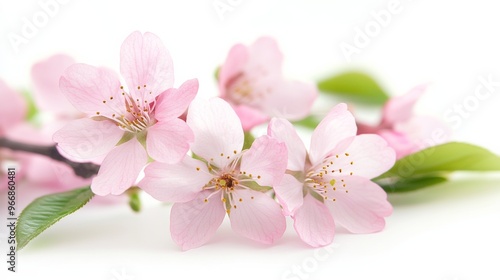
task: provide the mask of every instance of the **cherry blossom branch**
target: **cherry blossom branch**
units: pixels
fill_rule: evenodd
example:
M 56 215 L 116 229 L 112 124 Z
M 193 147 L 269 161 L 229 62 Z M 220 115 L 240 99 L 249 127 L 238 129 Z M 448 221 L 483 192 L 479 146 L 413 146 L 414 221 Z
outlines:
M 94 175 L 98 173 L 100 166 L 96 164 L 89 162 L 85 162 L 81 163 L 72 161 L 62 156 L 57 149 L 55 145 L 47 146 L 36 145 L 17 142 L 8 139 L 0 136 L 0 146 L 14 151 L 19 151 L 42 155 L 48 157 L 52 159 L 66 164 L 70 166 L 73 170 L 76 175 L 83 178 L 89 178 Z

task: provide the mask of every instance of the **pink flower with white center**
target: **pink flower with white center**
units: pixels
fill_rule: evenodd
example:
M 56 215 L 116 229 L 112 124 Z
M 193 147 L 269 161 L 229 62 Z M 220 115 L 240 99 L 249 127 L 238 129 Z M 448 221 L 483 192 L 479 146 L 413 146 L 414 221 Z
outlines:
M 383 137 L 396 152 L 398 159 L 410 154 L 417 152 L 422 149 L 427 148 L 430 144 L 434 145 L 441 144 L 449 140 L 451 132 L 449 128 L 440 120 L 432 117 L 424 116 L 418 116 L 413 114 L 413 108 L 426 89 L 426 85 L 421 85 L 412 89 L 411 91 L 404 95 L 391 98 L 384 106 L 382 120 L 380 124 L 375 127 L 363 124 L 358 124 L 358 134 L 371 133 L 376 133 Z
M 173 240 L 185 250 L 203 245 L 214 235 L 227 213 L 234 231 L 239 234 L 250 239 L 269 244 L 283 235 L 286 226 L 280 205 L 264 192 L 271 189 L 282 177 L 285 171 L 287 162 L 287 154 L 285 145 L 268 136 L 263 136 L 255 140 L 250 149 L 242 151 L 244 136 L 240 121 L 229 104 L 217 97 L 208 101 L 195 100 L 190 106 L 187 118 L 187 122 L 195 134 L 195 141 L 191 149 L 198 158 L 185 157 L 181 163 L 174 165 L 156 162 L 151 163 L 145 170 L 145 177 L 138 185 L 157 200 L 175 202 L 171 211 L 171 233 Z
M 147 163 L 149 157 L 161 162 L 174 163 L 180 161 L 188 150 L 194 136 L 187 124 L 178 118 L 187 108 L 198 91 L 198 80 L 188 80 L 178 89 L 172 88 L 174 78 L 172 61 L 170 55 L 157 36 L 151 33 L 133 32 L 124 42 L 121 48 L 121 73 L 128 87 L 123 86 L 113 72 L 104 68 L 98 68 L 84 64 L 74 64 L 66 70 L 60 80 L 60 88 L 73 106 L 91 117 L 73 121 L 54 134 L 54 140 L 63 151 L 73 157 L 89 159 L 105 155 L 98 174 L 93 180 L 91 186 L 93 192 L 99 195 L 120 194 L 135 183 L 140 172 Z
M 315 85 L 296 81 L 285 80 L 281 71 L 283 57 L 275 40 L 267 37 L 262 37 L 249 47 L 239 44 L 235 45 L 230 51 L 225 62 L 220 69 L 219 82 L 220 96 L 231 104 L 241 120 L 244 131 L 248 131 L 254 127 L 267 121 L 272 117 L 280 117 L 292 120 L 299 120 L 307 116 L 318 94 Z
M 324 246 L 330 244 L 333 239 L 336 225 L 340 225 L 354 233 L 370 233 L 382 230 L 386 224 L 384 218 L 392 214 L 392 207 L 386 199 L 386 194 L 381 187 L 370 180 L 392 167 L 395 161 L 395 151 L 387 145 L 386 141 L 377 135 L 362 135 L 356 136 L 356 127 L 354 119 L 345 104 L 339 104 L 331 110 L 314 131 L 311 140 L 309 153 L 289 121 L 282 119 L 272 119 L 268 128 L 268 134 L 277 139 L 286 143 L 288 150 L 288 160 L 287 173 L 281 182 L 274 187 L 277 196 L 284 208 L 285 212 L 293 217 L 295 230 L 303 241 L 312 246 Z

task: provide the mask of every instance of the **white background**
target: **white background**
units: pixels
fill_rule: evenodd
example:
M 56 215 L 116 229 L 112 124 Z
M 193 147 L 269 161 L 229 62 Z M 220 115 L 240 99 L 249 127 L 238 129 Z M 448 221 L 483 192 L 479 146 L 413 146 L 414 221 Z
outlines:
M 79 62 L 119 69 L 119 45 L 133 30 L 150 31 L 161 37 L 174 58 L 176 85 L 194 76 L 200 80 L 200 95 L 211 96 L 218 94 L 212 77 L 214 68 L 223 62 L 230 47 L 239 42 L 250 44 L 260 35 L 275 36 L 285 56 L 285 73 L 290 77 L 314 81 L 346 69 L 362 69 L 374 75 L 391 94 L 398 95 L 421 83 L 431 82 L 431 86 L 417 107 L 417 112 L 445 119 L 445 115 L 466 103 L 466 113 L 453 128 L 454 139 L 480 145 L 500 154 L 497 120 L 500 116 L 500 87 L 495 87 L 488 98 L 478 101 L 473 97 L 481 76 L 500 81 L 499 6 L 496 1 L 399 1 L 399 13 L 392 14 L 390 21 L 348 60 L 339 48 L 342 42 L 354 45 L 356 28 L 365 29 L 374 18 L 373 14 L 385 9 L 391 1 L 308 1 L 220 0 L 221 3 L 234 3 L 234 8 L 220 17 L 213 6 L 214 0 L 162 1 L 83 1 L 70 0 L 59 8 L 37 32 L 16 50 L 8 39 L 14 34 L 21 35 L 24 17 L 31 21 L 42 9 L 38 1 L 0 1 L 0 77 L 15 88 L 31 88 L 30 68 L 33 63 L 59 52 L 74 56 Z M 290 222 L 284 237 L 271 247 L 258 245 L 233 234 L 226 220 L 213 240 L 203 247 L 182 253 L 169 237 L 169 207 L 147 199 L 147 206 L 141 214 L 134 214 L 124 205 L 98 208 L 88 207 L 55 225 L 19 253 L 18 274 L 6 273 L 7 265 L 0 265 L 1 274 L 11 279 L 170 279 L 174 277 L 236 279 L 435 279 L 443 280 L 499 279 L 500 225 L 500 203 L 499 176 L 492 174 L 459 175 L 450 183 L 408 194 L 389 195 L 395 209 L 383 232 L 369 235 L 354 235 L 339 231 L 334 244 L 325 249 L 312 249 L 300 242 Z

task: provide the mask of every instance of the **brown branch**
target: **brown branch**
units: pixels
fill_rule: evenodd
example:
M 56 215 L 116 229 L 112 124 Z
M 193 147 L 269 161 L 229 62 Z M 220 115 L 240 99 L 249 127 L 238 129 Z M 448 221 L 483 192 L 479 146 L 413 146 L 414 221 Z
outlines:
M 90 162 L 86 162 L 82 163 L 72 161 L 62 156 L 57 149 L 55 145 L 49 146 L 44 146 L 22 143 L 10 140 L 0 136 L 0 146 L 14 151 L 19 151 L 42 155 L 48 157 L 52 159 L 66 164 L 70 166 L 73 170 L 76 175 L 85 178 L 89 178 L 98 173 L 100 166 L 96 164 Z

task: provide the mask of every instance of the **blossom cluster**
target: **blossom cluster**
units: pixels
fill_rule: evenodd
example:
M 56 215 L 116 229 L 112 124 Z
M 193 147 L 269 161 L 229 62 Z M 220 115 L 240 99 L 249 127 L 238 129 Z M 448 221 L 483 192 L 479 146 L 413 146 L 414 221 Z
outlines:
M 391 100 L 386 104 L 381 124 L 374 126 L 357 123 L 347 104 L 341 103 L 333 107 L 314 129 L 308 149 L 292 123 L 309 116 L 319 91 L 314 84 L 286 79 L 282 72 L 283 57 L 274 38 L 262 37 L 250 46 L 239 44 L 233 47 L 218 72 L 219 97 L 208 99 L 196 96 L 200 87 L 197 79 L 188 80 L 175 88 L 172 58 L 160 39 L 152 33 L 134 32 L 125 39 L 120 51 L 120 77 L 110 69 L 75 62 L 67 56 L 56 56 L 33 67 L 33 79 L 40 94 L 34 98 L 39 107 L 52 113 L 58 124 L 47 129 L 62 155 L 77 162 L 90 161 L 101 165 L 97 174 L 92 180 L 71 176 L 79 181 L 63 182 L 64 187 L 90 184 L 92 192 L 99 196 L 120 195 L 132 187 L 138 187 L 158 200 L 172 203 L 170 226 L 172 239 L 185 250 L 201 246 L 210 240 L 227 215 L 234 231 L 242 236 L 269 245 L 284 234 L 287 216 L 292 218 L 295 231 L 304 242 L 315 247 L 332 243 L 336 228 L 340 226 L 353 233 L 370 233 L 382 230 L 392 210 L 385 191 L 371 180 L 390 169 L 397 159 L 419 150 L 415 127 L 429 129 L 435 122 L 412 115 L 412 108 L 425 87 L 418 87 L 406 95 Z M 13 126 L 22 127 L 27 108 L 26 102 L 0 81 L 0 99 L 1 111 L 6 112 L 0 123 L 0 137 L 15 137 Z M 25 155 L 1 150 L 1 157 L 23 162 L 36 160 Z M 248 137 L 253 127 L 267 125 L 267 133 L 256 138 Z M 40 176 L 47 175 L 44 163 L 34 163 Z M 38 138 L 22 132 L 28 138 Z

